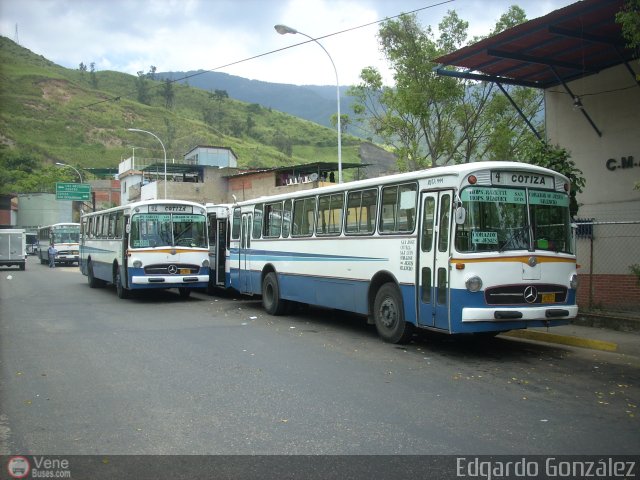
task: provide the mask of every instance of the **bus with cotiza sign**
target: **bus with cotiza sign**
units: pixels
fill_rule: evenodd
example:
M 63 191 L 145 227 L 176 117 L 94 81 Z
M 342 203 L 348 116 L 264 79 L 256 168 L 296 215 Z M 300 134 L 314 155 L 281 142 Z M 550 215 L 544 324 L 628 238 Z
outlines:
M 466 333 L 493 334 L 508 330 L 565 324 L 577 315 L 576 295 L 577 273 L 573 230 L 569 210 L 570 181 L 564 176 L 545 168 L 517 162 L 479 162 L 429 169 L 256 199 L 228 206 L 230 237 L 225 264 L 216 263 L 212 272 L 217 282 L 248 295 L 262 295 L 262 303 L 269 314 L 283 314 L 296 302 L 344 310 L 366 315 L 385 342 L 407 342 L 415 327 L 453 334 Z M 214 270 L 225 267 L 225 273 Z
M 88 279 L 89 287 L 94 288 L 108 284 L 116 285 L 117 296 L 124 299 L 137 290 L 177 288 L 182 297 L 187 298 L 194 288 L 207 288 L 209 277 L 209 249 L 207 237 L 207 220 L 205 207 L 197 203 L 173 200 L 148 200 L 83 215 L 81 221 L 80 270 Z

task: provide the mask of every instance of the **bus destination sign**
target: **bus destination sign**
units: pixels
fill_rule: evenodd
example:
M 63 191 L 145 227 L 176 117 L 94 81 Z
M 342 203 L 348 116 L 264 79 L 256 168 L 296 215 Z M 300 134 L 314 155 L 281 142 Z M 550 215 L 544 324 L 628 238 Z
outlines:
M 515 186 L 530 187 L 555 190 L 554 180 L 552 176 L 539 174 L 530 172 L 504 171 L 492 171 L 491 174 L 492 185 Z
M 178 205 L 150 204 L 149 207 L 149 212 L 152 213 L 193 213 L 193 207 L 188 205 Z

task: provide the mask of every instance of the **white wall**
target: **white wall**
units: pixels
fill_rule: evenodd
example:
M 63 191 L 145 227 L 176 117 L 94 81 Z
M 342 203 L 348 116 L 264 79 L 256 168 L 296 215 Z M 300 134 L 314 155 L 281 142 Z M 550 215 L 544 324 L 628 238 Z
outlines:
M 594 218 L 600 221 L 640 220 L 640 190 L 634 190 L 634 184 L 640 181 L 640 88 L 624 64 L 567 84 L 573 94 L 579 97 L 586 111 L 603 135 L 599 136 L 579 109 L 574 108 L 572 99 L 562 85 L 545 90 L 547 138 L 551 144 L 558 144 L 571 152 L 571 158 L 587 179 L 585 189 L 577 198 L 579 206 L 578 218 Z M 631 65 L 637 76 L 640 72 L 640 66 L 636 60 Z M 623 156 L 627 162 L 627 168 L 622 168 Z

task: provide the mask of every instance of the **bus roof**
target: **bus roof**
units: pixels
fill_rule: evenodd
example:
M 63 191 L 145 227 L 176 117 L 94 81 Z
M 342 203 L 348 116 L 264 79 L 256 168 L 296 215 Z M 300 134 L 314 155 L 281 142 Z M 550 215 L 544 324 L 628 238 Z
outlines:
M 310 189 L 264 196 L 238 202 L 232 205 L 244 206 L 267 201 L 276 201 L 289 198 L 296 198 L 334 192 L 374 187 L 387 184 L 407 182 L 434 177 L 444 177 L 448 176 L 461 178 L 478 171 L 490 169 L 515 170 L 525 170 L 558 177 L 568 182 L 567 178 L 563 175 L 547 168 L 522 162 L 508 161 L 482 161 L 455 165 L 440 166 L 422 170 L 395 174 L 385 176 Z

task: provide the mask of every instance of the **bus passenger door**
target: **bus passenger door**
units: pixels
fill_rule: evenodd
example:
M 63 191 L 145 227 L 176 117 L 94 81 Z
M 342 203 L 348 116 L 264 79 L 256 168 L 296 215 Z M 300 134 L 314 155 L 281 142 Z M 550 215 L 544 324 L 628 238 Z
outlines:
M 448 306 L 449 294 L 449 266 L 451 215 L 452 191 L 441 191 L 439 192 L 423 192 L 421 199 L 421 215 L 419 253 L 419 268 L 417 282 L 418 324 L 449 330 Z
M 226 260 L 227 238 L 227 228 L 228 222 L 226 218 L 217 219 L 216 238 L 216 264 L 215 266 L 216 284 L 224 287 L 226 278 Z
M 242 214 L 239 256 L 239 287 L 240 293 L 250 293 L 250 255 L 251 239 L 252 217 L 252 213 Z

